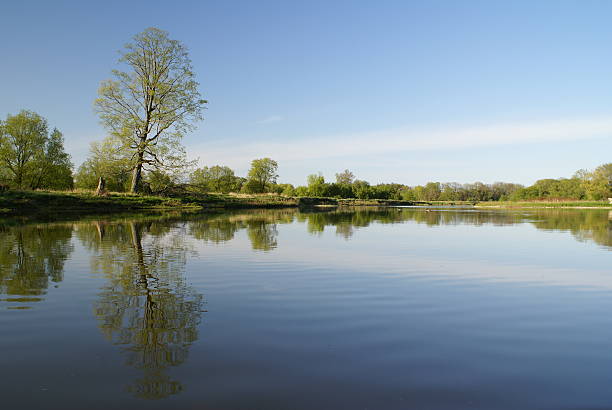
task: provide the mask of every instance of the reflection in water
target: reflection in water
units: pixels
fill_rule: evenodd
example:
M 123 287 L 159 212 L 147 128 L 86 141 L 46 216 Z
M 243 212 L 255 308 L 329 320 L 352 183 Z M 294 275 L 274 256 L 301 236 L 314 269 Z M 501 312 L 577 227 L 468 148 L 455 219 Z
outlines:
M 537 229 L 567 231 L 572 233 L 576 239 L 581 241 L 590 240 L 607 247 L 612 247 L 612 217 L 607 211 L 597 210 L 564 210 L 560 209 L 550 210 L 507 211 L 501 210 L 477 210 L 471 209 L 459 210 L 437 209 L 429 211 L 417 208 L 372 208 L 357 210 L 335 210 L 324 212 L 304 213 L 298 215 L 298 220 L 307 222 L 307 230 L 312 233 L 322 233 L 326 226 L 335 226 L 337 234 L 347 239 L 354 234 L 355 228 L 366 227 L 373 223 L 385 224 L 412 221 L 430 226 L 445 225 L 468 225 L 477 226 L 488 225 L 503 226 L 524 223 L 532 223 Z
M 318 235 L 333 226 L 337 235 L 349 240 L 359 229 L 374 223 L 385 224 L 412 222 L 429 225 L 509 225 L 527 223 L 538 229 L 569 231 L 578 241 L 593 241 L 612 250 L 612 216 L 605 210 L 534 210 L 516 211 L 464 209 L 458 210 L 400 208 L 368 209 L 301 212 L 294 210 L 257 210 L 211 214 L 193 214 L 180 216 L 133 216 L 123 220 L 46 224 L 34 224 L 19 226 L 0 225 L 0 302 L 8 302 L 8 307 L 26 308 L 24 302 L 41 301 L 51 282 L 61 282 L 63 275 L 64 265 L 73 251 L 72 238 L 74 231 L 81 244 L 91 253 L 91 270 L 107 279 L 94 301 L 94 312 L 101 330 L 107 339 L 120 347 L 126 364 L 138 370 L 141 374 L 127 389 L 138 397 L 157 400 L 182 391 L 182 384 L 169 376 L 170 369 L 185 362 L 190 347 L 197 339 L 204 298 L 185 282 L 185 266 L 195 240 L 217 244 L 233 240 L 239 231 L 244 231 L 255 251 L 272 251 L 283 243 L 279 225 L 297 222 L 305 225 L 308 232 Z
M 300 212 L 294 210 L 250 211 L 212 215 L 201 215 L 189 224 L 189 232 L 194 238 L 213 243 L 220 243 L 234 239 L 235 233 L 246 228 L 253 250 L 272 250 L 278 246 L 278 234 L 277 225 L 296 221 L 306 224 L 307 231 L 312 234 L 320 234 L 329 226 L 335 227 L 335 233 L 349 240 L 359 228 L 366 227 L 373 223 L 390 224 L 407 222 L 411 221 L 429 226 L 446 225 L 462 225 L 481 226 L 485 225 L 506 226 L 530 222 L 536 229 L 570 231 L 578 241 L 590 240 L 607 247 L 612 247 L 612 218 L 606 210 L 574 210 L 550 209 L 518 211 L 462 209 L 434 209 L 427 211 L 422 208 L 369 208 L 356 209 L 341 209 Z
M 92 270 L 104 274 L 108 279 L 108 283 L 100 292 L 94 310 L 101 329 L 105 336 L 115 344 L 122 346 L 126 364 L 142 371 L 143 376 L 127 388 L 139 398 L 160 399 L 182 391 L 181 383 L 170 378 L 165 372 L 171 367 L 180 365 L 186 360 L 189 347 L 198 337 L 197 329 L 202 309 L 202 296 L 184 282 L 184 268 L 189 250 L 184 241 L 186 234 L 184 228 L 174 224 L 147 221 L 122 223 L 97 223 L 79 226 L 77 233 L 82 242 L 93 251 Z
M 0 294 L 10 296 L 2 300 L 20 304 L 11 308 L 25 309 L 29 308 L 28 302 L 34 302 L 42 300 L 41 296 L 45 294 L 50 281 L 56 283 L 62 281 L 64 264 L 74 249 L 70 241 L 73 229 L 69 226 L 55 226 L 51 227 L 34 225 L 23 227 L 0 227 Z
M 7 296 L 1 300 L 12 302 L 11 308 L 28 308 L 27 303 L 41 300 L 51 282 L 62 281 L 63 265 L 73 251 L 71 240 L 73 228 L 77 230 L 78 236 L 87 248 L 96 253 L 91 263 L 94 271 L 103 272 L 115 284 L 121 284 L 126 294 L 142 296 L 153 293 L 160 298 L 165 291 L 174 297 L 187 290 L 182 281 L 182 272 L 189 249 L 185 246 L 187 236 L 214 244 L 232 240 L 238 231 L 245 230 L 253 250 L 270 251 L 283 244 L 279 240 L 278 225 L 296 222 L 305 223 L 308 233 L 321 234 L 328 226 L 335 227 L 335 233 L 349 240 L 357 230 L 373 223 L 390 224 L 412 221 L 430 226 L 442 225 L 503 226 L 530 222 L 536 229 L 568 231 L 579 241 L 591 241 L 608 248 L 612 248 L 612 212 L 604 210 L 571 210 L 555 209 L 507 211 L 503 210 L 447 209 L 433 209 L 428 212 L 421 208 L 363 208 L 299 212 L 293 209 L 277 210 L 255 210 L 214 214 L 197 214 L 156 217 L 131 216 L 123 223 L 113 222 L 38 224 L 21 226 L 0 225 L 0 293 Z
M 277 247 L 277 239 L 278 235 L 277 224 L 285 224 L 293 222 L 297 212 L 292 209 L 286 209 L 284 210 L 263 210 L 245 211 L 237 213 L 227 213 L 215 215 L 199 215 L 189 226 L 189 232 L 194 238 L 213 243 L 220 243 L 234 239 L 235 233 L 245 228 L 253 250 L 270 251 Z

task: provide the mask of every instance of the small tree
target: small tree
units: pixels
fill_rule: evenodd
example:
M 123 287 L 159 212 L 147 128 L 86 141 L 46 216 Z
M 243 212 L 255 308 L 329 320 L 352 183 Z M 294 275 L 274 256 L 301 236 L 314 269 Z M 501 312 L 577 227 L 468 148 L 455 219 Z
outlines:
M 254 159 L 251 164 L 251 168 L 248 173 L 248 178 L 245 187 L 245 191 L 253 193 L 261 193 L 266 192 L 270 184 L 275 184 L 278 177 L 277 172 L 278 166 L 277 162 L 269 158 Z
M 193 122 L 201 120 L 206 101 L 201 98 L 186 48 L 178 41 L 170 39 L 167 32 L 156 28 L 149 28 L 134 37 L 134 42 L 127 44 L 121 54 L 120 62 L 126 64 L 131 71 L 126 72 L 113 70 L 114 79 L 103 82 L 99 90 L 99 98 L 94 102 L 102 122 L 114 136 L 120 138 L 124 149 L 131 152 L 132 168 L 133 172 L 130 191 L 135 193 L 139 190 L 144 167 L 174 169 L 182 167 L 186 164 L 186 156 L 180 141 L 185 133 L 193 128 Z
M 111 191 L 116 191 L 120 192 L 125 191 L 128 187 L 132 165 L 129 155 L 122 148 L 122 140 L 112 136 L 106 138 L 100 142 L 93 142 L 90 147 L 90 155 L 86 161 L 80 166 L 75 176 L 75 184 L 78 188 L 93 189 L 98 185 L 100 178 L 103 178 L 107 189 Z
M 317 174 L 312 174 L 307 177 L 308 192 L 310 196 L 320 197 L 325 196 L 326 190 L 326 185 L 324 177 L 321 173 Z
M 346 168 L 343 172 L 339 173 L 336 174 L 336 183 L 343 185 L 348 185 L 352 184 L 355 178 L 355 176 L 352 172 L 347 169 Z

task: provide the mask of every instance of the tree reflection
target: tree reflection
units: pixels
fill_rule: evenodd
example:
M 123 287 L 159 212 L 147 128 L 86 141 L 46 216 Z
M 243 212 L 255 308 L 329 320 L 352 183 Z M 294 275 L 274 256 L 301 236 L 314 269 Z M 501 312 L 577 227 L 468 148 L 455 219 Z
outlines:
M 532 223 L 537 229 L 570 231 L 578 241 L 593 241 L 597 244 L 612 248 L 612 212 L 597 210 L 540 210 L 518 211 L 493 210 L 457 209 L 445 210 L 441 209 L 389 208 L 370 208 L 346 209 L 323 210 L 304 212 L 297 215 L 297 220 L 306 223 L 308 232 L 312 234 L 320 235 L 327 226 L 335 226 L 336 234 L 348 239 L 360 228 L 368 226 L 373 223 L 386 224 L 400 223 L 409 221 L 430 226 L 447 225 L 464 225 L 481 226 L 486 225 L 503 226 L 524 223 Z
M 249 239 L 253 250 L 264 251 L 270 251 L 276 248 L 278 244 L 278 224 L 284 224 L 291 223 L 296 215 L 296 211 L 291 209 L 283 210 L 256 210 L 207 215 L 201 215 L 189 225 L 189 232 L 194 238 L 211 243 L 217 244 L 234 239 L 236 232 L 246 230 Z
M 277 238 L 278 234 L 277 225 L 273 224 L 261 219 L 256 219 L 248 222 L 247 229 L 248 236 L 251 242 L 252 248 L 255 250 L 269 251 L 277 247 Z
M 127 389 L 138 397 L 149 399 L 160 399 L 179 392 L 183 389 L 180 382 L 172 379 L 167 373 L 170 368 L 182 364 L 186 359 L 190 345 L 197 340 L 202 307 L 202 296 L 185 283 L 184 270 L 189 248 L 186 244 L 185 224 L 150 221 L 144 221 L 120 223 L 97 223 L 79 226 L 78 235 L 89 248 L 95 251 L 92 261 L 92 271 L 104 274 L 109 281 L 100 293 L 94 309 L 101 331 L 112 343 L 122 346 L 126 364 L 142 371 L 142 377 L 132 383 Z
M 450 225 L 463 225 L 482 226 L 486 225 L 503 226 L 529 222 L 539 229 L 549 229 L 570 231 L 578 240 L 590 240 L 607 247 L 612 247 L 612 219 L 606 211 L 594 210 L 583 211 L 575 210 L 535 210 L 523 211 L 460 209 L 387 208 L 368 207 L 366 208 L 348 208 L 301 211 L 293 210 L 265 210 L 247 211 L 198 216 L 189 226 L 189 232 L 194 238 L 217 244 L 232 240 L 238 231 L 246 230 L 254 250 L 270 251 L 278 247 L 278 225 L 296 221 L 306 224 L 307 231 L 314 235 L 321 235 L 327 227 L 335 227 L 336 234 L 348 240 L 361 228 L 367 227 L 373 223 L 390 224 L 413 222 L 429 226 Z
M 73 251 L 73 247 L 71 243 L 72 227 L 64 225 L 47 226 L 43 225 L 31 225 L 23 227 L 0 227 L 0 293 L 12 296 L 5 301 L 22 303 L 40 301 L 51 283 L 57 283 L 62 282 L 65 262 Z M 28 305 L 22 305 L 18 308 L 28 308 Z

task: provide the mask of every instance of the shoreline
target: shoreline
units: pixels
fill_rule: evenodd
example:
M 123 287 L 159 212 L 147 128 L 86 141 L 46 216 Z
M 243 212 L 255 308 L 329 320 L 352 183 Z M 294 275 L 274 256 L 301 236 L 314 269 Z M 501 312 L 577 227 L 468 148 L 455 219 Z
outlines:
M 342 199 L 319 197 L 286 197 L 278 195 L 204 194 L 191 194 L 180 196 L 133 195 L 122 193 L 113 193 L 102 196 L 96 196 L 91 192 L 67 191 L 7 191 L 0 194 L 0 215 L 9 217 L 21 215 L 65 213 L 98 214 L 150 211 L 198 211 L 244 209 L 315 208 L 344 208 L 368 206 L 375 207 L 412 207 L 498 209 L 589 209 L 612 210 L 612 204 L 603 201 L 531 202 L 481 202 L 477 203 L 465 201 L 414 201 L 371 199 Z

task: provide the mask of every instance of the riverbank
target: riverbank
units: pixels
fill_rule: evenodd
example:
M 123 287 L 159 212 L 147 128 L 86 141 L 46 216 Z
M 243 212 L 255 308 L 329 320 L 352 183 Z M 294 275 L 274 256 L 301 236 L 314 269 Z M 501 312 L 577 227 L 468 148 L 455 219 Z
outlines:
M 188 210 L 221 209 L 272 208 L 297 207 L 299 202 L 295 199 L 275 195 L 255 196 L 236 196 L 216 194 L 191 194 L 178 197 L 172 197 L 145 195 L 135 195 L 123 193 L 112 193 L 102 196 L 96 196 L 92 192 L 82 191 L 9 191 L 0 193 L 0 214 L 48 214 L 60 212 L 107 213 L 153 210 Z
M 0 193 L 0 214 L 49 214 L 61 212 L 108 213 L 153 210 L 203 210 L 264 208 L 269 209 L 278 208 L 374 206 L 406 206 L 424 204 L 419 202 L 375 199 L 369 200 L 303 197 L 297 198 L 271 194 L 257 195 L 235 194 L 216 194 L 186 193 L 171 196 L 137 195 L 122 193 L 110 193 L 99 197 L 88 191 L 9 191 Z
M 157 210 L 199 211 L 204 210 L 261 208 L 265 209 L 282 208 L 338 207 L 377 206 L 381 207 L 392 206 L 474 206 L 480 208 L 545 208 L 612 209 L 612 205 L 605 201 L 581 201 L 559 202 L 534 201 L 518 202 L 481 202 L 477 203 L 462 201 L 436 201 L 426 202 L 374 199 L 344 199 L 303 197 L 297 198 L 271 194 L 261 195 L 229 194 L 211 194 L 189 193 L 171 196 L 135 195 L 124 193 L 112 193 L 102 196 L 97 196 L 88 191 L 9 191 L 0 193 L 0 215 L 74 213 L 112 213 Z

